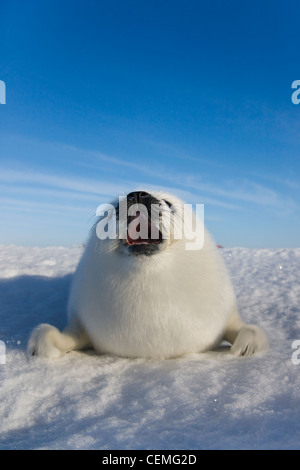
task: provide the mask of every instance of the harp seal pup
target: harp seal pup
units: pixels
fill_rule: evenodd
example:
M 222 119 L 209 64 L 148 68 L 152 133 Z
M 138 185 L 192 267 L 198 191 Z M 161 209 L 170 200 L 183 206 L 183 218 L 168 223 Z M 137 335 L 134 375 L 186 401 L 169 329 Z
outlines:
M 134 238 L 131 225 L 136 222 L 137 215 L 126 218 L 126 236 L 121 239 L 118 232 L 115 239 L 102 239 L 97 232 L 97 224 L 93 227 L 86 247 L 73 278 L 68 307 L 68 324 L 62 332 L 47 323 L 36 327 L 32 333 L 28 345 L 28 354 L 52 358 L 57 358 L 72 350 L 92 347 L 98 352 L 133 358 L 171 358 L 211 350 L 225 340 L 231 343 L 231 352 L 239 356 L 250 355 L 264 351 L 268 346 L 268 339 L 263 330 L 255 325 L 244 324 L 238 312 L 234 291 L 226 268 L 214 241 L 193 212 L 192 217 L 204 235 L 204 241 L 201 249 L 186 249 L 189 240 L 183 232 L 181 239 L 174 238 L 174 229 L 176 222 L 183 222 L 183 202 L 174 196 L 155 191 L 133 191 L 126 196 L 127 210 L 134 204 L 142 204 L 148 208 L 153 204 L 159 206 L 159 230 L 155 237 L 150 234 L 151 222 L 147 222 L 149 230 L 146 236 Z M 167 239 L 162 236 L 165 217 L 173 215 L 173 231 Z M 117 222 L 121 203 L 116 201 L 113 206 L 116 210 Z

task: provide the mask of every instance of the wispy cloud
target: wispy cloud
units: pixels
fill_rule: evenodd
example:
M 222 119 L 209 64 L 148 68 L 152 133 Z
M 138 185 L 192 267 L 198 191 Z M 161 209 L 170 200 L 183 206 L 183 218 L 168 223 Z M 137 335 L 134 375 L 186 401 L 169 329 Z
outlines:
M 169 175 L 166 179 L 182 187 L 187 187 L 191 190 L 193 190 L 202 195 L 205 199 L 211 203 L 220 205 L 229 203 L 229 201 L 233 201 L 231 209 L 235 209 L 238 207 L 234 203 L 238 202 L 240 208 L 243 203 L 249 203 L 260 206 L 264 206 L 279 210 L 287 210 L 290 212 L 298 209 L 298 205 L 291 197 L 287 197 L 275 190 L 269 187 L 247 179 L 239 179 L 235 180 L 231 179 L 220 181 L 218 185 L 207 180 L 202 182 L 200 175 L 199 178 L 193 175 Z M 212 195 L 214 198 L 207 197 L 207 194 Z
M 269 208 L 282 212 L 286 211 L 291 212 L 298 209 L 298 205 L 291 197 L 287 197 L 279 191 L 267 185 L 259 183 L 258 179 L 221 177 L 219 171 L 217 178 L 214 172 L 205 174 L 190 173 L 188 170 L 179 172 L 176 167 L 163 165 L 158 162 L 154 164 L 134 162 L 108 155 L 96 150 L 91 150 L 61 143 L 51 143 L 54 152 L 60 154 L 67 152 L 71 153 L 73 166 L 78 168 L 85 166 L 100 177 L 81 177 L 71 172 L 67 175 L 66 170 L 54 173 L 50 171 L 26 168 L 17 162 L 13 167 L 7 163 L 0 168 L 0 181 L 4 190 L 3 195 L 12 191 L 16 194 L 23 195 L 29 198 L 38 196 L 58 198 L 68 200 L 89 201 L 99 203 L 110 199 L 142 185 L 164 188 L 169 192 L 174 192 L 185 200 L 199 202 L 230 210 L 241 210 L 246 203 Z M 108 163 L 108 169 L 114 169 L 114 174 L 101 169 L 102 162 Z M 38 142 L 41 148 L 49 143 Z M 167 151 L 172 152 L 172 146 L 167 147 Z M 10 185 L 10 190 L 5 190 Z
M 86 213 L 86 209 L 80 207 L 58 204 L 50 204 L 45 202 L 31 201 L 26 201 L 18 199 L 8 198 L 0 198 L 1 209 L 9 210 L 11 211 L 12 209 L 17 210 L 24 212 L 43 212 L 45 215 L 45 210 L 48 213 L 65 215 L 66 214 L 70 215 L 76 213 L 74 214 L 82 213 L 82 214 Z
M 81 202 L 92 202 L 97 203 L 99 200 L 99 193 L 85 193 L 81 191 L 68 190 L 52 188 L 48 188 L 37 186 L 32 186 L 29 182 L 29 186 L 26 186 L 23 184 L 18 185 L 0 184 L 0 194 L 6 197 L 10 197 L 12 195 L 20 197 L 32 198 L 36 200 L 43 198 L 50 198 L 53 200 L 67 200 Z M 101 195 L 105 197 L 107 195 Z
M 20 171 L 1 168 L 0 173 L 0 182 L 14 184 L 18 183 L 42 186 L 47 186 L 65 189 L 66 190 L 81 192 L 89 194 L 106 195 L 112 195 L 119 191 L 120 191 L 120 185 L 99 180 L 87 178 L 80 178 L 69 175 L 70 177 L 55 175 L 47 173 L 32 171 Z
M 108 162 L 112 165 L 134 169 L 141 175 L 149 176 L 155 181 L 154 186 L 163 186 L 157 182 L 164 180 L 164 187 L 168 186 L 172 190 L 179 191 L 181 187 L 183 192 L 188 188 L 189 192 L 188 197 L 192 194 L 198 198 L 200 194 L 206 201 L 206 203 L 234 210 L 239 209 L 241 204 L 245 202 L 263 206 L 267 206 L 275 208 L 283 208 L 287 207 L 289 211 L 294 209 L 298 206 L 293 202 L 291 198 L 287 199 L 273 189 L 247 178 L 241 179 L 231 179 L 219 180 L 217 184 L 208 180 L 208 178 L 204 179 L 202 175 L 195 176 L 188 173 L 176 173 L 172 167 L 149 166 L 118 159 L 104 154 L 100 152 L 72 147 L 75 152 L 83 153 L 87 159 L 91 158 L 92 162 L 84 164 L 92 168 L 97 168 L 97 164 L 95 164 L 95 158 L 104 161 Z M 168 148 L 171 153 L 172 147 Z M 238 200 L 239 205 L 235 204 Z

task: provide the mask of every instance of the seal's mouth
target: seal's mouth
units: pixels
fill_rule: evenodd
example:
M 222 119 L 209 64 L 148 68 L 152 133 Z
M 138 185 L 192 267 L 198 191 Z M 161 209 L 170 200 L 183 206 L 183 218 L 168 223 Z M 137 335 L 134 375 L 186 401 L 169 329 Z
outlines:
M 163 242 L 163 238 L 162 234 L 159 229 L 155 226 L 147 216 L 142 213 L 138 211 L 135 216 L 129 217 L 129 221 L 127 229 L 126 245 L 128 246 L 128 250 L 129 254 L 137 256 L 142 255 L 150 256 L 154 254 L 159 252 L 159 245 Z
M 119 229 L 120 245 L 127 248 L 125 253 L 131 255 L 144 255 L 149 256 L 160 251 L 165 246 L 163 232 L 161 201 L 145 191 L 136 191 L 128 194 L 124 200 L 120 200 L 117 210 L 117 218 L 119 222 Z
M 160 230 L 152 223 L 150 219 L 146 220 L 144 215 L 138 211 L 134 217 L 130 217 L 130 221 L 128 225 L 126 242 L 128 246 L 154 245 L 159 245 L 163 240 L 162 234 Z M 142 233 L 141 228 L 140 218 L 142 218 L 144 233 Z

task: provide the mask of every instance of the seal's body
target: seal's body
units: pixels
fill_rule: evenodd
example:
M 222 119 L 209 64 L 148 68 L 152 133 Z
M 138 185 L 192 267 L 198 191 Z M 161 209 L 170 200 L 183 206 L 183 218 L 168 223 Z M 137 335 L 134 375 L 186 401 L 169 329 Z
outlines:
M 179 239 L 174 239 L 174 233 L 164 239 L 161 232 L 154 238 L 150 238 L 151 221 L 147 238 L 135 237 L 130 225 L 137 221 L 135 216 L 128 220 L 127 239 L 100 239 L 95 225 L 74 277 L 69 300 L 68 314 L 69 322 L 67 328 L 61 333 L 54 326 L 43 324 L 35 329 L 29 342 L 29 350 L 31 354 L 57 358 L 68 351 L 92 346 L 98 353 L 107 353 L 128 357 L 161 358 L 172 358 L 195 352 L 201 352 L 214 348 L 224 339 L 233 344 L 231 350 L 238 355 L 249 355 L 267 348 L 266 334 L 258 326 L 244 324 L 238 314 L 234 292 L 226 269 L 215 243 L 200 222 L 197 227 L 204 235 L 202 249 L 188 250 L 186 233 Z M 167 194 L 140 191 L 128 194 L 129 208 L 135 203 L 149 205 L 159 203 L 161 209 L 160 230 L 164 224 L 164 218 L 173 213 L 173 228 L 178 220 L 183 221 L 183 202 Z M 116 202 L 114 206 L 120 213 L 120 206 Z

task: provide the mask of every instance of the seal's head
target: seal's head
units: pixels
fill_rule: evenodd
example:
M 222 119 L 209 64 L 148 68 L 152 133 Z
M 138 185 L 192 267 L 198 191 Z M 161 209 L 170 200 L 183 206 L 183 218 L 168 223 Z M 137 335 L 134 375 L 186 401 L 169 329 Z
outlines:
M 106 209 L 106 213 L 108 213 L 107 220 L 100 219 L 100 225 L 97 229 L 97 234 L 100 239 L 108 238 L 109 250 L 117 250 L 119 254 L 130 256 L 150 256 L 158 254 L 174 241 L 174 229 L 179 212 L 177 199 L 170 200 L 169 196 L 156 192 L 147 192 L 142 190 L 131 192 L 124 197 L 121 197 L 112 204 L 110 210 Z M 110 229 L 105 229 L 105 221 L 107 226 L 110 223 L 114 233 L 110 233 Z M 107 236 L 103 236 L 106 232 Z
M 126 238 L 121 239 L 121 249 L 124 247 L 128 254 L 138 256 L 143 255 L 150 256 L 159 252 L 164 241 L 162 233 L 159 229 L 159 219 L 154 222 L 154 209 L 161 205 L 161 201 L 151 194 L 145 191 L 135 191 L 128 194 L 126 199 L 127 209 L 127 215 L 126 224 L 127 228 L 126 233 Z M 118 208 L 118 216 L 120 222 L 120 214 L 122 207 L 122 201 L 120 201 Z M 160 206 L 160 211 L 163 209 Z
M 169 201 L 151 193 L 144 191 L 135 191 L 129 193 L 124 200 L 120 199 L 117 209 L 117 215 L 119 222 L 119 229 L 120 251 L 129 255 L 138 256 L 151 256 L 165 249 L 170 239 L 165 229 L 165 225 L 166 219 L 171 220 L 174 213 L 174 209 Z M 126 237 L 120 238 L 122 223 L 126 222 Z M 124 209 L 126 209 L 127 215 L 125 213 Z

